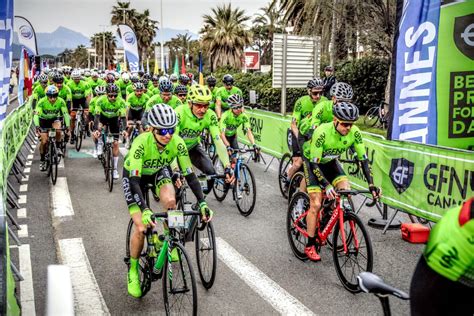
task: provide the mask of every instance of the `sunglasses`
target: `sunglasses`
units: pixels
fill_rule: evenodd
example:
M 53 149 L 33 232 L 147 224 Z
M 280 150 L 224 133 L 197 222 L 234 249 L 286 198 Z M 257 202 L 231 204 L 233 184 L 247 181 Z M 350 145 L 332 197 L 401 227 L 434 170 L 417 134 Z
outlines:
M 53 94 L 55 95 L 47 95 L 49 96 L 47 97 L 52 99 L 53 98 L 57 98 L 58 96 L 58 94 Z
M 178 97 L 185 97 L 188 95 L 186 94 L 178 94 Z
M 209 106 L 209 104 L 208 103 L 204 104 L 198 103 L 193 103 L 193 105 L 200 109 L 208 108 Z
M 347 128 L 352 127 L 354 123 L 340 122 L 339 122 L 341 126 Z
M 110 98 L 115 98 L 119 95 L 117 94 L 108 94 L 106 95 Z
M 315 96 L 322 95 L 322 91 L 317 91 L 319 92 L 311 92 L 311 95 Z
M 235 110 L 239 110 L 243 108 L 243 106 L 232 106 L 231 108 Z
M 168 134 L 173 135 L 175 131 L 175 129 L 173 128 L 169 128 L 167 129 L 154 129 L 154 133 L 159 135 L 162 136 L 166 136 Z

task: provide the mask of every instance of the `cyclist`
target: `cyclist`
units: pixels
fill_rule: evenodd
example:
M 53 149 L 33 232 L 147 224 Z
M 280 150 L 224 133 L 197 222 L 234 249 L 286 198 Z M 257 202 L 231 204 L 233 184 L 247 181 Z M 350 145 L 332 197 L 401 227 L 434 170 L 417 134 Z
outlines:
M 91 74 L 91 76 L 87 82 L 94 94 L 95 96 L 95 90 L 97 86 L 104 86 L 106 85 L 105 81 L 99 78 L 99 74 L 95 71 L 94 70 Z
M 218 89 L 216 86 L 217 82 L 217 79 L 212 75 L 206 78 L 206 80 L 207 86 L 210 90 L 212 94 L 212 100 L 210 104 L 210 108 L 215 111 L 215 107 L 216 93 Z
M 193 85 L 198 83 L 194 80 L 194 74 L 190 72 L 186 74 L 188 76 L 189 80 L 189 85 Z
M 141 123 L 141 119 L 143 115 L 144 109 L 146 104 L 150 97 L 145 93 L 146 89 L 142 82 L 138 82 L 133 84 L 135 92 L 127 96 L 127 122 L 126 139 L 132 131 L 134 122 Z M 140 133 L 144 131 L 140 125 Z M 130 145 L 129 141 L 127 147 L 129 147 Z
M 303 133 L 300 133 L 300 129 L 304 119 L 308 119 L 317 104 L 327 99 L 321 96 L 324 85 L 322 79 L 310 79 L 307 84 L 307 89 L 308 95 L 299 98 L 295 103 L 291 125 L 290 130 L 291 130 L 292 160 L 292 164 L 287 173 L 287 184 L 293 176 L 301 167 L 303 163 L 301 149 L 302 145 L 306 140 Z
M 31 99 L 32 109 L 34 110 L 38 101 L 39 100 L 45 96 L 45 90 L 48 85 L 48 77 L 46 74 L 42 74 L 38 76 L 38 78 L 37 82 L 39 82 L 38 86 L 33 90 Z
M 156 94 L 159 94 L 159 85 L 160 79 L 157 75 L 153 75 L 151 79 L 152 85 L 152 87 L 148 89 L 147 88 L 146 94 L 150 97 L 151 97 Z
M 173 89 L 175 89 L 180 83 L 178 81 L 178 77 L 175 73 L 171 74 L 169 78 L 173 85 Z
M 204 221 L 211 221 L 214 212 L 207 206 L 198 180 L 193 171 L 192 166 L 186 146 L 182 138 L 175 133 L 175 129 L 177 122 L 177 116 L 175 112 L 168 104 L 157 104 L 152 107 L 148 114 L 148 120 L 152 130 L 143 133 L 137 137 L 125 159 L 123 173 L 123 188 L 129 211 L 136 228 L 132 237 L 130 267 L 128 274 L 128 293 L 134 297 L 141 297 L 138 262 L 144 239 L 144 233 L 148 225 L 155 225 L 151 220 L 152 213 L 144 197 L 144 188 L 149 184 L 153 185 L 152 189 L 160 199 L 162 206 L 165 210 L 176 209 L 176 202 L 174 184 L 180 187 L 179 174 L 171 172 L 171 163 L 176 159 L 179 167 L 189 186 L 196 197 Z M 165 234 L 168 229 L 165 225 Z
M 175 95 L 178 97 L 182 104 L 186 103 L 186 101 L 188 90 L 186 86 L 182 85 L 179 85 L 175 87 L 174 90 Z
M 328 65 L 329 66 L 326 66 L 324 70 L 325 74 L 324 83 L 324 96 L 329 99 L 331 96 L 330 92 L 332 87 L 337 81 L 334 75 L 334 69 L 332 66 Z
M 95 112 L 95 105 L 97 101 L 101 96 L 106 94 L 106 86 L 104 85 L 100 85 L 95 88 L 94 94 L 96 95 L 91 99 L 91 100 L 89 104 L 89 129 L 92 130 L 93 128 Z M 94 158 L 97 158 L 98 154 L 97 153 L 97 139 L 94 139 L 94 143 L 95 145 L 93 155 Z
M 304 171 L 307 188 L 310 199 L 310 205 L 308 214 L 306 218 L 308 236 L 308 241 L 305 249 L 305 253 L 311 261 L 317 261 L 322 260 L 316 251 L 316 242 L 317 236 L 315 236 L 319 222 L 319 214 L 323 197 L 322 189 L 324 189 L 327 197 L 334 200 L 338 192 L 334 189 L 350 189 L 349 181 L 342 167 L 336 158 L 340 156 L 349 147 L 354 146 L 357 156 L 361 163 L 363 172 L 369 185 L 369 189 L 375 199 L 380 196 L 380 189 L 374 186 L 371 172 L 365 149 L 360 131 L 357 126 L 353 126 L 354 122 L 358 119 L 359 113 L 358 108 L 353 104 L 346 102 L 340 102 L 333 107 L 334 115 L 333 122 L 325 123 L 319 126 L 312 136 L 311 140 L 306 142 L 303 147 L 304 158 Z
M 72 105 L 72 93 L 70 88 L 65 84 L 64 85 L 65 79 L 65 78 L 62 73 L 58 72 L 56 73 L 55 73 L 52 80 L 53 80 L 54 85 L 58 88 L 59 92 L 59 93 L 58 97 L 63 99 L 66 103 L 66 105 L 68 109 L 68 114 L 71 109 Z M 65 135 L 65 141 L 67 142 L 69 138 L 69 137 L 70 132 Z M 66 70 L 68 69 L 67 67 Z
M 180 99 L 176 96 L 172 94 L 173 88 L 171 81 L 168 80 L 168 79 L 164 79 L 166 80 L 161 81 L 159 85 L 160 93 L 151 97 L 147 102 L 146 105 L 146 111 L 148 111 L 155 104 L 163 103 L 169 105 L 174 109 L 178 106 L 182 104 Z
M 113 151 L 113 165 L 114 169 L 113 174 L 113 179 L 119 179 L 119 174 L 117 168 L 118 163 L 119 147 L 118 141 L 120 129 L 119 124 L 121 119 L 121 126 L 125 126 L 126 103 L 119 95 L 119 88 L 114 84 L 109 84 L 106 89 L 106 95 L 100 97 L 96 102 L 95 109 L 94 132 L 94 140 L 96 143 L 101 135 L 101 128 L 104 126 L 108 126 L 110 133 L 114 134 Z M 102 150 L 101 146 L 98 146 L 97 153 L 100 157 L 102 154 Z
M 221 114 L 225 111 L 229 109 L 229 105 L 227 104 L 227 100 L 229 96 L 234 94 L 238 94 L 242 96 L 242 92 L 239 88 L 234 86 L 234 79 L 231 74 L 226 74 L 223 78 L 223 82 L 224 86 L 219 88 L 216 92 L 215 99 L 215 111 L 219 120 L 221 118 Z
M 252 131 L 250 125 L 248 116 L 243 112 L 243 105 L 244 101 L 241 95 L 236 94 L 232 95 L 228 98 L 228 103 L 230 107 L 222 116 L 220 123 L 221 137 L 229 152 L 233 149 L 239 149 L 237 137 L 237 130 L 241 125 L 243 131 L 254 148 L 257 149 Z
M 198 84 L 190 87 L 188 95 L 188 104 L 182 104 L 175 109 L 178 116 L 179 122 L 177 129 L 179 136 L 183 138 L 194 166 L 207 175 L 216 175 L 215 170 L 211 161 L 202 148 L 200 143 L 203 130 L 207 129 L 212 137 L 218 155 L 221 162 L 225 169 L 226 179 L 227 182 L 232 182 L 234 180 L 225 146 L 220 137 L 220 133 L 218 125 L 218 121 L 215 112 L 209 109 L 209 103 L 212 98 L 211 91 L 206 87 Z M 208 180 L 206 194 L 209 193 L 213 186 L 214 180 Z
M 47 167 L 45 156 L 47 152 L 48 134 L 48 129 L 54 128 L 57 129 L 56 134 L 56 141 L 58 145 L 61 141 L 61 131 L 60 131 L 62 119 L 63 119 L 67 128 L 69 127 L 70 121 L 68 110 L 65 102 L 62 98 L 58 97 L 59 91 L 57 87 L 53 85 L 51 85 L 46 88 L 46 96 L 39 100 L 35 110 L 34 118 L 34 122 L 37 128 L 39 129 L 41 137 L 41 141 L 39 149 L 40 151 L 40 170 L 45 171 Z M 59 150 L 59 145 L 58 146 L 58 153 L 62 154 Z
M 114 83 L 120 88 L 122 98 L 125 100 L 128 94 L 127 91 L 127 87 L 132 84 L 131 83 L 129 74 L 127 72 L 123 72 L 121 75 L 121 78 Z
M 91 97 L 92 93 L 90 88 L 88 84 L 83 80 L 78 70 L 74 70 L 71 74 L 71 79 L 67 85 L 71 89 L 72 95 L 72 106 L 70 110 L 71 122 L 71 130 L 74 131 L 75 127 L 76 115 L 76 111 L 83 107 L 84 115 L 86 126 L 88 126 L 88 122 L 89 104 Z M 70 139 L 70 144 L 74 144 L 75 138 L 74 134 Z
M 474 295 L 474 197 L 470 197 L 462 206 L 454 207 L 446 212 L 436 225 L 432 228 L 427 245 L 414 271 L 410 288 L 410 299 L 411 315 L 474 315 L 473 299 Z
M 189 82 L 189 77 L 187 75 L 183 74 L 182 73 L 179 77 L 179 84 L 183 85 L 188 86 Z

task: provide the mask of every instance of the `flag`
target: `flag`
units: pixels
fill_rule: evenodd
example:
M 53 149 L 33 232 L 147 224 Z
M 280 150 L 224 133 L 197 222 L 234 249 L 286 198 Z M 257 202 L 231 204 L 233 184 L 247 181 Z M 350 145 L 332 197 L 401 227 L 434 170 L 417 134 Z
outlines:
M 167 73 L 168 72 L 167 59 L 165 59 L 164 62 L 164 72 Z
M 182 74 L 186 74 L 185 59 L 184 54 L 182 57 L 181 73 Z
M 176 75 L 180 74 L 179 73 L 179 67 L 178 58 L 179 57 L 175 56 L 175 60 L 173 72 Z
M 119 63 L 117 63 L 116 67 L 116 71 L 120 73 L 121 71 L 121 64 Z
M 14 4 L 13 0 L 2 1 L 3 5 L 0 5 L 0 81 L 0 122 L 5 118 L 9 95 L 9 87 L 12 62 L 12 50 L 13 30 Z
M 36 35 L 34 30 L 30 22 L 26 18 L 19 16 L 15 16 L 14 25 L 15 23 L 15 30 L 18 35 L 19 44 L 23 46 L 27 50 L 30 55 L 38 55 L 37 48 Z
M 202 53 L 200 50 L 199 55 L 199 83 L 200 85 L 204 85 L 203 69 L 202 60 Z
M 27 96 L 31 95 L 32 91 L 32 77 L 30 73 L 29 66 L 29 58 L 28 53 L 26 48 L 22 46 L 22 51 L 21 51 L 19 71 L 18 86 L 18 98 L 19 104 L 23 104 L 25 100 L 25 91 Z
M 154 66 L 154 75 L 158 75 L 159 74 L 159 70 L 158 61 L 155 57 Z
M 133 30 L 129 26 L 124 24 L 120 24 L 119 27 L 123 45 L 126 55 L 126 59 L 129 63 L 131 72 L 137 72 L 139 69 L 139 57 L 138 52 L 137 41 L 136 36 Z M 125 65 L 125 69 L 127 68 Z

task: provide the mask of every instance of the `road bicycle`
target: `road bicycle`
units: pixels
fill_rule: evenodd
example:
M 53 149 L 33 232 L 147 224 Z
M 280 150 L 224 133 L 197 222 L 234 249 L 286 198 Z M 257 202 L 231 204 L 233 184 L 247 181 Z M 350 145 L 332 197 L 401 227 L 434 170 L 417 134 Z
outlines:
M 388 111 L 385 110 L 385 106 L 389 105 L 385 101 L 381 101 L 379 105 L 376 105 L 370 108 L 367 112 L 364 117 L 364 124 L 368 126 L 373 127 L 377 125 L 384 129 L 388 128 Z
M 210 159 L 213 160 L 216 156 L 216 148 L 213 142 L 210 134 L 208 130 L 203 130 L 202 134 L 201 135 L 201 142 L 205 150 L 205 152 L 207 152 Z
M 75 139 L 75 147 L 76 151 L 80 151 L 82 144 L 82 140 L 85 139 L 86 135 L 86 129 L 87 127 L 85 123 L 84 112 L 82 106 L 80 106 L 76 113 L 76 120 L 75 127 L 73 132 L 73 136 Z
M 59 153 L 58 149 L 62 152 L 64 156 L 65 146 L 64 137 L 61 137 L 62 141 L 60 143 L 58 148 L 56 141 L 56 133 L 58 130 L 62 132 L 65 129 L 58 129 L 50 128 L 48 132 L 48 148 L 46 160 L 48 165 L 47 168 L 48 169 L 47 176 L 51 178 L 52 184 L 55 185 L 57 180 L 58 165 L 61 159 L 61 155 Z
M 127 125 L 130 127 L 132 127 L 132 130 L 129 136 L 129 140 L 126 147 L 128 149 L 130 149 L 134 139 L 140 135 L 141 125 L 141 121 L 134 120 L 133 123 Z
M 316 248 L 318 252 L 328 243 L 328 237 L 332 234 L 332 247 L 333 259 L 337 275 L 343 286 L 352 293 L 356 293 L 361 291 L 357 280 L 357 276 L 360 272 L 367 271 L 372 271 L 373 263 L 373 251 L 370 237 L 362 221 L 353 211 L 347 199 L 350 196 L 365 193 L 370 193 L 370 190 L 339 190 L 337 197 L 333 200 L 323 199 L 322 208 L 319 213 L 320 219 L 316 235 L 317 244 Z M 306 218 L 310 204 L 308 195 L 304 192 L 297 192 L 293 197 L 288 207 L 287 220 L 287 234 L 291 249 L 296 257 L 301 260 L 306 260 L 308 259 L 304 251 L 307 243 L 308 233 L 307 234 Z
M 214 182 L 213 191 L 216 198 L 219 202 L 223 201 L 226 197 L 229 190 L 232 188 L 233 198 L 241 215 L 248 217 L 253 211 L 255 206 L 257 191 L 255 178 L 249 166 L 244 162 L 245 160 L 242 154 L 249 153 L 253 153 L 255 161 L 260 154 L 259 151 L 253 148 L 251 149 L 233 149 L 231 153 L 236 154 L 236 158 L 231 158 L 231 167 L 234 171 L 235 181 L 232 185 L 225 182 L 225 178 L 219 178 Z M 224 172 L 222 164 L 216 156 L 213 162 L 215 169 L 218 174 L 223 174 Z
M 105 179 L 108 185 L 109 192 L 112 192 L 114 183 L 113 174 L 114 169 L 113 154 L 113 149 L 114 137 L 120 134 L 114 134 L 109 132 L 108 128 L 102 127 L 101 134 L 98 146 L 102 145 L 99 143 L 102 142 L 103 149 L 103 153 L 100 157 L 100 160 L 104 169 Z
M 367 293 L 371 293 L 378 297 L 381 303 L 383 310 L 385 316 L 390 316 L 391 312 L 389 302 L 389 294 L 403 300 L 409 300 L 409 295 L 402 291 L 391 286 L 387 284 L 378 276 L 370 272 L 362 272 L 357 276 L 359 286 L 361 290 Z
M 291 166 L 292 162 L 292 157 L 290 153 L 285 153 L 280 159 L 279 169 L 278 174 L 278 179 L 280 191 L 282 195 L 285 199 L 288 199 L 288 192 L 289 182 L 287 178 L 287 174 L 288 170 Z

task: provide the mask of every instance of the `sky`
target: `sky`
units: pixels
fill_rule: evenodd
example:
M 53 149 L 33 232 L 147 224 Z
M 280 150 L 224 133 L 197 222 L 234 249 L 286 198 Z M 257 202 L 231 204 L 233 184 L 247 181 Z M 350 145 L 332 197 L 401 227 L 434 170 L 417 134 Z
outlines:
M 54 32 L 59 26 L 63 26 L 89 37 L 95 33 L 113 29 L 110 26 L 110 12 L 116 1 L 112 0 L 14 0 L 15 15 L 23 16 L 31 22 L 36 32 Z M 213 7 L 231 2 L 233 7 L 238 7 L 245 10 L 246 14 L 252 16 L 262 7 L 267 5 L 270 0 L 199 0 L 163 0 L 163 27 L 168 28 L 187 30 L 197 34 L 201 28 L 204 14 L 210 14 Z M 160 0 L 130 0 L 131 7 L 141 11 L 148 8 L 153 19 L 160 21 Z

